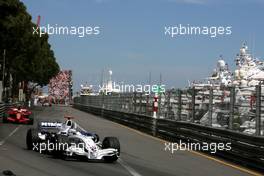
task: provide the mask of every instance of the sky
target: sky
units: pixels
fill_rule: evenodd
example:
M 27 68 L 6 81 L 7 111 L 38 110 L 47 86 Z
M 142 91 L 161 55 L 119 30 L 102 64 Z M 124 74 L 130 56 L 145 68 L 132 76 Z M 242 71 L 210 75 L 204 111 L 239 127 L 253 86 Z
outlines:
M 264 57 L 264 19 L 264 0 L 73 0 L 22 0 L 31 16 L 33 22 L 37 22 L 37 15 L 41 16 L 40 26 L 54 25 L 63 26 L 100 26 L 100 35 L 89 35 L 82 38 L 74 35 L 50 35 L 49 41 L 51 45 L 61 69 L 71 69 L 73 73 L 74 90 L 76 91 L 80 88 L 80 84 L 86 84 L 100 85 L 102 69 L 106 71 L 111 69 L 113 72 L 112 79 L 117 82 L 121 82 L 129 84 L 145 84 L 149 83 L 149 76 L 151 72 L 151 80 L 152 84 L 158 84 L 160 79 L 160 73 L 162 76 L 162 83 L 165 84 L 167 89 L 173 87 L 180 88 L 188 86 L 188 81 L 199 80 L 203 79 L 209 76 L 215 67 L 220 55 L 222 55 L 231 69 L 235 67 L 234 59 L 240 48 L 243 42 L 247 42 L 252 53 L 260 59 Z M 187 26 L 231 26 L 232 32 L 230 35 L 221 35 L 213 38 L 208 35 L 179 35 L 173 38 L 165 34 L 165 27 L 172 26 L 179 26 L 179 24 Z

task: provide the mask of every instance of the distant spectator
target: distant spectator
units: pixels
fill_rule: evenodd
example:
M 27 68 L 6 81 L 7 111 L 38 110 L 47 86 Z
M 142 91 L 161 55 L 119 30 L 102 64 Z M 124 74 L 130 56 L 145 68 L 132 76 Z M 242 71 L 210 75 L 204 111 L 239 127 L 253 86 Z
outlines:
M 55 103 L 65 104 L 69 100 L 70 86 L 72 73 L 71 70 L 63 70 L 65 71 L 60 71 L 57 76 L 50 80 L 49 87 L 49 94 Z

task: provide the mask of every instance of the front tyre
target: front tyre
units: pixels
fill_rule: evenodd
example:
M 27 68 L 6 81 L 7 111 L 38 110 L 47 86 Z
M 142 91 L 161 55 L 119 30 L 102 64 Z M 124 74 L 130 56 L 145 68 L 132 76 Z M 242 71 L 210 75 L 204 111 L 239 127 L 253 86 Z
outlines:
M 107 137 L 103 140 L 102 147 L 104 149 L 110 148 L 117 149 L 118 153 L 117 155 L 109 156 L 105 156 L 104 159 L 106 162 L 115 162 L 118 158 L 118 157 L 120 154 L 120 144 L 119 140 L 115 137 Z
M 97 134 L 93 134 L 93 139 L 95 143 L 98 143 L 100 140 L 99 136 Z

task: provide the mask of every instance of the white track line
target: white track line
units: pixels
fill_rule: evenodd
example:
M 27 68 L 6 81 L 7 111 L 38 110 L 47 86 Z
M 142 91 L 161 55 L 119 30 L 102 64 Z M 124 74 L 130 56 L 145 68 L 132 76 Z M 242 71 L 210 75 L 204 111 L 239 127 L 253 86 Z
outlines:
M 120 158 L 118 159 L 118 163 L 124 167 L 132 176 L 142 176 L 142 175 L 138 173 L 135 169 L 132 168 L 125 162 Z
M 21 126 L 17 126 L 10 134 L 1 141 L 0 142 L 0 146 L 4 144 L 8 138 L 12 136 Z

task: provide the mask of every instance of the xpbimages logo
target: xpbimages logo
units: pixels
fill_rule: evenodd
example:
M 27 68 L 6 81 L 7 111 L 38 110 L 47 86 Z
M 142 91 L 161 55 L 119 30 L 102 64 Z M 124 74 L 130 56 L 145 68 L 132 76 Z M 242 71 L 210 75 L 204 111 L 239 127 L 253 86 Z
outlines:
M 32 143 L 33 145 L 33 149 L 31 150 L 36 151 L 40 151 L 38 152 L 43 153 L 45 151 L 65 151 L 70 148 L 75 148 L 75 149 L 77 148 L 82 152 L 86 151 L 85 150 L 85 144 L 83 143 L 77 143 L 79 144 L 73 143 L 55 143 L 48 141 L 46 142 L 48 143 Z
M 213 143 L 215 142 L 209 143 L 205 142 L 199 143 L 189 142 L 185 142 L 181 140 L 180 139 L 179 143 L 166 142 L 164 143 L 165 145 L 164 150 L 169 152 L 173 154 L 174 152 L 179 151 L 202 151 L 209 152 L 213 154 L 214 154 L 218 151 L 229 151 L 233 148 L 231 148 L 231 143 Z
M 167 90 L 165 90 L 165 85 L 163 84 L 159 85 L 155 84 L 152 85 L 148 84 L 142 85 L 144 84 L 135 84 L 137 85 L 131 84 L 125 84 L 123 83 L 119 84 L 115 82 L 113 82 L 112 86 L 109 87 L 109 85 L 102 85 L 104 86 L 99 85 L 99 91 L 104 92 L 104 90 L 107 94 L 112 92 L 125 93 L 129 93 L 133 92 L 140 93 L 144 93 L 147 95 L 151 94 L 152 93 L 163 93 Z
M 172 38 L 180 36 L 194 35 L 199 36 L 208 36 L 212 38 L 216 38 L 222 36 L 230 36 L 232 33 L 232 26 L 193 26 L 189 24 L 186 25 L 180 24 L 176 25 L 170 26 L 165 26 L 164 29 L 164 33 L 166 36 L 170 36 Z
M 76 36 L 82 38 L 88 36 L 95 35 L 99 35 L 101 31 L 99 26 L 60 26 L 56 24 L 54 25 L 47 24 L 46 26 L 32 27 L 33 31 L 33 35 L 39 35 L 39 37 L 41 37 L 45 34 L 47 33 L 49 35 L 67 35 Z

